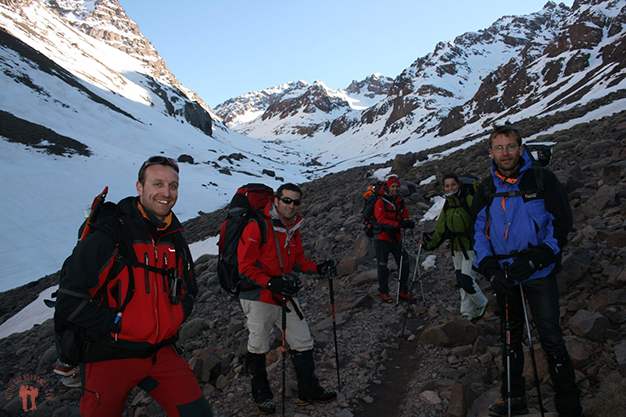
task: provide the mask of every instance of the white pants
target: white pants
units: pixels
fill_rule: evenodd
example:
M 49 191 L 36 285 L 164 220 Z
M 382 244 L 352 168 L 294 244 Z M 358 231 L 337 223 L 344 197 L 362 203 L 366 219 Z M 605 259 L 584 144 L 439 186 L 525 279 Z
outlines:
M 475 281 L 477 272 L 472 269 L 472 262 L 478 258 L 473 250 L 468 251 L 466 251 L 469 259 L 466 259 L 462 251 L 453 251 L 453 261 L 455 272 L 460 270 L 462 274 L 471 278 L 472 282 L 472 286 L 474 290 L 473 294 L 469 293 L 462 288 L 459 289 L 461 301 L 460 311 L 462 315 L 472 318 L 477 317 L 476 309 L 486 306 L 488 301 Z
M 248 352 L 256 354 L 266 354 L 270 349 L 270 335 L 274 325 L 282 330 L 282 307 L 280 306 L 259 301 L 240 299 L 240 303 L 247 318 L 247 326 L 249 331 L 248 348 Z M 285 337 L 290 349 L 298 351 L 305 351 L 313 349 L 314 342 L 305 319 L 300 319 L 294 309 L 290 301 L 287 304 L 288 311 L 286 315 L 286 326 Z M 294 298 L 294 302 L 300 307 L 298 301 Z

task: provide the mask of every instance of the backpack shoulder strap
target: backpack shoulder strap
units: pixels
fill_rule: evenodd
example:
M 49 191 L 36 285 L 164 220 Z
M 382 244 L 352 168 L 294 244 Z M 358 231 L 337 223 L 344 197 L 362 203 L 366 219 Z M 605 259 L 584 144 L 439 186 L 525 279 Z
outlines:
M 535 161 L 532 166 L 535 182 L 538 190 L 541 194 L 543 197 L 544 188 L 545 190 L 544 183 L 544 172 L 545 168 Z
M 251 217 L 249 221 L 255 221 L 259 228 L 261 237 L 261 241 L 259 245 L 259 248 L 267 242 L 267 234 L 268 230 L 267 225 L 267 221 L 268 217 L 263 213 L 259 211 L 255 211 Z
M 121 305 L 120 312 L 122 312 L 128 304 L 134 294 L 135 287 L 132 266 L 139 264 L 136 257 L 133 247 L 132 236 L 123 218 L 117 217 L 110 217 L 105 224 L 97 229 L 114 242 L 118 248 L 118 254 L 115 258 L 115 263 L 111 268 L 104 282 L 100 287 L 94 296 L 94 298 L 98 297 L 107 289 L 109 282 L 115 278 L 122 271 L 124 267 L 128 267 L 129 278 L 128 289 L 126 297 L 124 301 Z

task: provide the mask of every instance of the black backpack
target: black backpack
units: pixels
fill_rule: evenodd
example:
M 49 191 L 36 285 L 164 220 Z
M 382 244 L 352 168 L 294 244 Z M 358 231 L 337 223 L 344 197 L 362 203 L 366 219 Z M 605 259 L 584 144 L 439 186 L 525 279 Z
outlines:
M 54 318 L 55 346 L 60 360 L 66 364 L 77 365 L 85 352 L 90 341 L 86 329 L 68 321 L 54 312 Z M 96 230 L 108 223 L 114 227 L 115 233 L 107 232 L 108 236 L 117 243 L 127 239 L 121 239 L 117 234 L 129 233 L 126 228 L 116 217 L 117 205 L 111 202 L 105 202 L 108 191 L 108 186 L 94 198 L 87 218 L 79 228 L 77 245 Z M 126 254 L 133 250 L 120 244 L 118 255 L 115 260 L 115 264 L 111 269 L 105 281 L 96 293 L 95 298 L 102 297 L 106 291 L 107 285 L 126 265 L 130 266 Z M 72 255 L 64 261 L 60 275 L 61 282 L 67 273 L 66 264 Z M 54 308 L 56 304 L 55 300 L 43 300 L 48 307 Z M 50 295 L 55 298 L 64 290 L 60 289 Z M 124 302 L 124 306 L 128 304 L 130 296 Z
M 258 183 L 251 183 L 242 186 L 237 190 L 230 203 L 227 217 L 222 223 L 218 245 L 219 251 L 217 273 L 220 286 L 229 294 L 235 296 L 239 294 L 241 280 L 238 269 L 237 247 L 245 226 L 251 221 L 256 221 L 261 231 L 262 240 L 260 246 L 266 242 L 267 226 L 263 212 L 264 207 L 274 199 L 274 192 L 272 188 L 266 185 Z
M 374 209 L 376 202 L 385 192 L 385 183 L 382 181 L 377 181 L 376 183 L 369 185 L 366 191 L 363 195 L 364 200 L 364 206 L 362 210 L 363 228 L 366 235 L 370 238 L 374 236 L 374 230 L 375 220 Z

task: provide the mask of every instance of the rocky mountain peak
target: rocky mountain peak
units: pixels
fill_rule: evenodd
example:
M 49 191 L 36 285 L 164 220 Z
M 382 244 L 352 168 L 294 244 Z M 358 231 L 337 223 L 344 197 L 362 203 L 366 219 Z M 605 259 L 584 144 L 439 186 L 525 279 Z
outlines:
M 377 96 L 386 96 L 393 82 L 393 78 L 386 77 L 379 73 L 375 73 L 365 78 L 364 80 L 360 81 L 353 80 L 351 84 L 346 89 L 346 93 L 349 95 L 359 95 L 361 94 L 369 98 L 373 98 Z
M 79 0 L 46 0 L 52 9 L 61 15 L 72 25 L 93 38 L 103 41 L 109 45 L 145 63 L 146 68 L 149 68 L 151 77 L 182 92 L 187 99 L 198 103 L 202 110 L 211 113 L 210 109 L 198 95 L 181 84 L 168 67 L 164 60 L 153 45 L 141 32 L 138 25 L 130 18 L 117 0 L 97 0 L 93 1 Z

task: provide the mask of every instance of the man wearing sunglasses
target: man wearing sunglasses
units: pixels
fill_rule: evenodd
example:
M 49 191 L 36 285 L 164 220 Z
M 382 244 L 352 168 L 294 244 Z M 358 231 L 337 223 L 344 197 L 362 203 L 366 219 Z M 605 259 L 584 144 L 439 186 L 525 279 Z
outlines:
M 297 376 L 299 404 L 303 406 L 314 402 L 325 403 L 335 400 L 336 392 L 321 387 L 314 372 L 313 341 L 309 328 L 295 296 L 300 287 L 300 281 L 294 273 L 315 273 L 326 276 L 336 273 L 335 261 L 330 259 L 318 265 L 305 257 L 299 228 L 304 220 L 299 213 L 302 193 L 298 185 L 287 183 L 278 188 L 273 202 L 268 203 L 264 210 L 266 219 L 265 236 L 261 235 L 261 227 L 253 220 L 245 227 L 237 250 L 241 282 L 240 301 L 247 318 L 247 326 L 249 331 L 247 364 L 251 377 L 252 396 L 262 414 L 274 414 L 276 409 L 266 370 L 266 355 L 270 349 L 270 336 L 274 325 L 282 329 L 282 309 L 287 308 L 285 337 Z
M 533 166 L 533 161 L 522 145 L 521 136 L 517 130 L 509 126 L 499 126 L 489 136 L 489 153 L 492 160 L 491 177 L 486 178 L 477 189 L 471 209 L 472 216 L 475 221 L 474 248 L 477 255 L 474 268 L 489 279 L 496 294 L 501 317 L 502 334 L 510 333 L 510 346 L 503 351 L 502 399 L 490 407 L 491 415 L 507 415 L 510 407 L 512 413 L 518 414 L 527 409 L 525 380 L 523 376 L 524 354 L 522 343 L 525 321 L 525 297 L 528 301 L 540 341 L 547 358 L 549 371 L 556 393 L 554 399 L 560 417 L 580 417 L 582 413 L 573 364 L 567 351 L 560 323 L 559 295 L 556 275 L 561 269 L 561 256 L 569 232 L 573 225 L 571 208 L 565 191 L 556 176 L 550 171 L 538 166 Z M 538 183 L 537 177 L 544 178 Z
M 408 279 L 410 262 L 408 254 L 404 247 L 401 229 L 406 228 L 414 228 L 414 223 L 409 217 L 409 213 L 404 200 L 400 193 L 400 181 L 397 177 L 393 176 L 387 180 L 387 190 L 383 196 L 376 201 L 374 209 L 375 221 L 374 232 L 380 297 L 385 304 L 394 302 L 389 293 L 389 278 L 390 272 L 388 266 L 389 254 L 393 256 L 400 270 L 398 298 L 412 302 L 416 302 L 415 297 L 409 296 Z
M 177 343 L 179 326 L 190 315 L 197 290 L 190 251 L 181 233 L 182 225 L 171 210 L 177 201 L 179 184 L 179 167 L 175 160 L 156 155 L 144 162 L 140 168 L 136 185 L 138 196 L 125 198 L 118 203 L 115 216 L 106 218 L 94 227 L 95 231 L 79 243 L 64 264 L 56 306 L 55 325 L 58 316 L 87 330 L 87 337 L 80 345 L 80 371 L 83 378 L 80 407 L 81 416 L 122 416 L 129 392 L 136 386 L 142 388 L 160 404 L 168 416 L 212 416 L 211 410 L 196 379 L 182 355 L 182 350 Z

